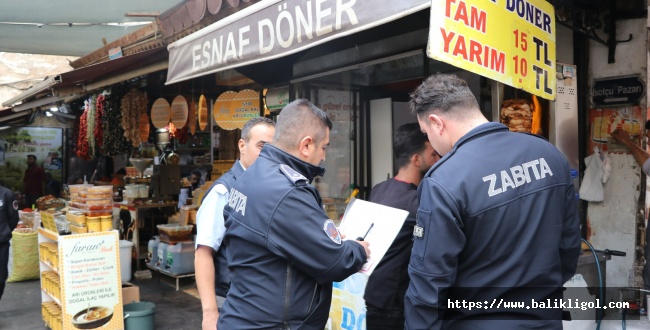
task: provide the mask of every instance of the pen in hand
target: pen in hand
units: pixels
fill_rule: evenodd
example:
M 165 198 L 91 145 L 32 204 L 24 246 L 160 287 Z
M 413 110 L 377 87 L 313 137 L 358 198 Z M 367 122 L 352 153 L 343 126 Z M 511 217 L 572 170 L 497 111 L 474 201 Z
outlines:
M 358 236 L 357 241 L 364 241 L 370 231 L 374 226 L 374 222 L 373 224 L 372 222 L 369 228 L 363 237 L 359 237 Z

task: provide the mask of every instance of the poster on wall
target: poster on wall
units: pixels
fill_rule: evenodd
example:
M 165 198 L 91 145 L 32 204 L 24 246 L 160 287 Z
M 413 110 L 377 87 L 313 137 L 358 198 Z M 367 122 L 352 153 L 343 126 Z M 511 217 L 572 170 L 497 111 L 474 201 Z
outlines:
M 625 130 L 636 144 L 641 145 L 645 123 L 640 106 L 632 106 L 630 107 L 594 109 L 589 110 L 589 119 L 588 126 L 589 134 L 587 154 L 592 154 L 595 146 L 601 149 L 599 150 L 617 153 L 629 153 L 630 151 L 624 146 L 611 138 L 611 133 L 618 128 Z
M 98 328 L 110 330 L 118 330 L 124 327 L 122 304 L 118 236 L 117 231 L 111 231 L 80 235 L 59 236 L 59 255 L 63 257 L 63 270 L 61 274 L 61 294 L 63 309 L 63 321 L 64 329 L 93 329 Z
M 62 168 L 63 150 L 62 145 L 63 129 L 57 128 L 21 127 L 23 128 L 11 128 L 0 131 L 0 171 L 4 174 L 0 176 L 0 185 L 8 188 L 14 191 L 23 191 L 23 178 L 27 165 L 27 155 L 35 155 L 37 159 L 36 164 L 44 169 L 44 171 L 51 174 L 53 179 L 62 183 Z
M 323 197 L 327 197 L 335 199 L 347 199 L 351 192 L 350 185 L 351 142 L 350 137 L 351 127 L 352 96 L 354 93 L 348 90 L 340 90 L 318 89 L 318 107 L 326 112 L 333 125 L 330 135 L 330 144 L 327 150 L 327 158 L 323 165 L 327 170 L 327 174 L 321 179 L 320 192 Z

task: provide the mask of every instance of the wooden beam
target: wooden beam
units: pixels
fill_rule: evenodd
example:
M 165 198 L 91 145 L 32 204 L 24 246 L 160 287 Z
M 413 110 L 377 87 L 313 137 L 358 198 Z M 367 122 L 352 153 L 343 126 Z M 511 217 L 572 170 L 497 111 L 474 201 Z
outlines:
M 155 22 L 151 24 L 143 27 L 131 33 L 126 35 L 119 39 L 107 44 L 91 53 L 76 60 L 69 64 L 75 69 L 102 62 L 102 58 L 108 58 L 108 51 L 119 46 L 124 48 L 128 46 L 139 42 L 148 38 L 153 37 L 157 34 L 158 29 Z

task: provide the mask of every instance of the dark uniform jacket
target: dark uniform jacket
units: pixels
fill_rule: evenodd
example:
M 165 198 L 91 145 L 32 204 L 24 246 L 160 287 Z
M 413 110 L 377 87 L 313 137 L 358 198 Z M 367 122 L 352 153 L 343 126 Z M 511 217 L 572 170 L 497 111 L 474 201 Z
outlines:
M 267 143 L 255 163 L 238 178 L 230 192 L 228 208 L 230 215 L 226 223 L 226 238 L 228 262 L 231 273 L 231 287 L 221 313 L 218 324 L 218 329 L 323 329 L 326 323 L 330 306 L 333 281 L 341 281 L 359 270 L 366 260 L 365 251 L 361 245 L 352 241 L 341 241 L 337 231 L 329 236 L 327 230 L 332 223 L 324 211 L 319 193 L 309 182 L 325 171 L 321 168 L 307 163 Z
M 486 123 L 474 129 L 464 136 L 454 145 L 453 149 L 431 168 L 418 188 L 420 201 L 409 268 L 410 283 L 405 300 L 406 329 L 556 329 L 561 328 L 561 309 L 521 309 L 505 308 L 504 302 L 523 301 L 530 305 L 531 299 L 538 300 L 561 297 L 562 286 L 575 272 L 580 251 L 580 238 L 578 208 L 568 162 L 554 146 L 542 139 L 532 135 L 509 132 L 504 125 L 497 123 Z M 481 303 L 471 310 L 449 304 L 455 300 Z
M 227 266 L 226 252 L 226 248 L 225 244 L 221 244 L 218 251 L 213 254 L 213 258 L 215 267 L 215 293 L 220 296 L 225 297 L 229 291 L 230 285 L 230 273 Z M 211 185 L 204 195 L 204 199 L 216 185 L 221 184 L 225 186 L 227 190 L 230 190 L 238 176 L 245 172 L 238 159 L 230 170 L 225 173 Z M 225 207 L 224 209 L 223 215 L 224 221 L 229 217 Z
M 16 200 L 12 191 L 4 187 L 0 186 L 0 243 L 4 243 L 9 242 L 12 236 L 12 232 L 17 225 L 19 220 L 18 211 L 18 203 Z
M 402 227 L 386 253 L 368 279 L 364 295 L 364 299 L 367 305 L 382 309 L 403 311 L 404 305 L 404 298 L 409 282 L 407 269 L 412 246 L 413 229 L 416 222 L 416 215 L 418 207 L 417 186 L 413 184 L 396 180 L 392 178 L 378 184 L 372 189 L 369 201 L 388 206 L 408 211 L 409 213 Z

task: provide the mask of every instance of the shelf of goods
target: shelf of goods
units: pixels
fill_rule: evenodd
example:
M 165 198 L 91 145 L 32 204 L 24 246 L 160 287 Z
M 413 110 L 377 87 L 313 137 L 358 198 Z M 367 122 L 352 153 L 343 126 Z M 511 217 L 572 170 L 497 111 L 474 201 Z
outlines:
M 61 236 L 55 231 L 39 227 L 38 232 L 39 256 L 39 266 L 41 274 L 41 306 L 43 322 L 51 330 L 86 329 L 101 327 L 107 329 L 123 329 L 118 235 L 117 231 L 112 231 Z
M 70 196 L 69 211 L 66 216 L 70 226 L 69 230 L 73 233 L 88 233 L 108 231 L 113 229 L 113 187 L 112 185 L 100 186 L 96 186 L 86 184 L 70 185 Z

